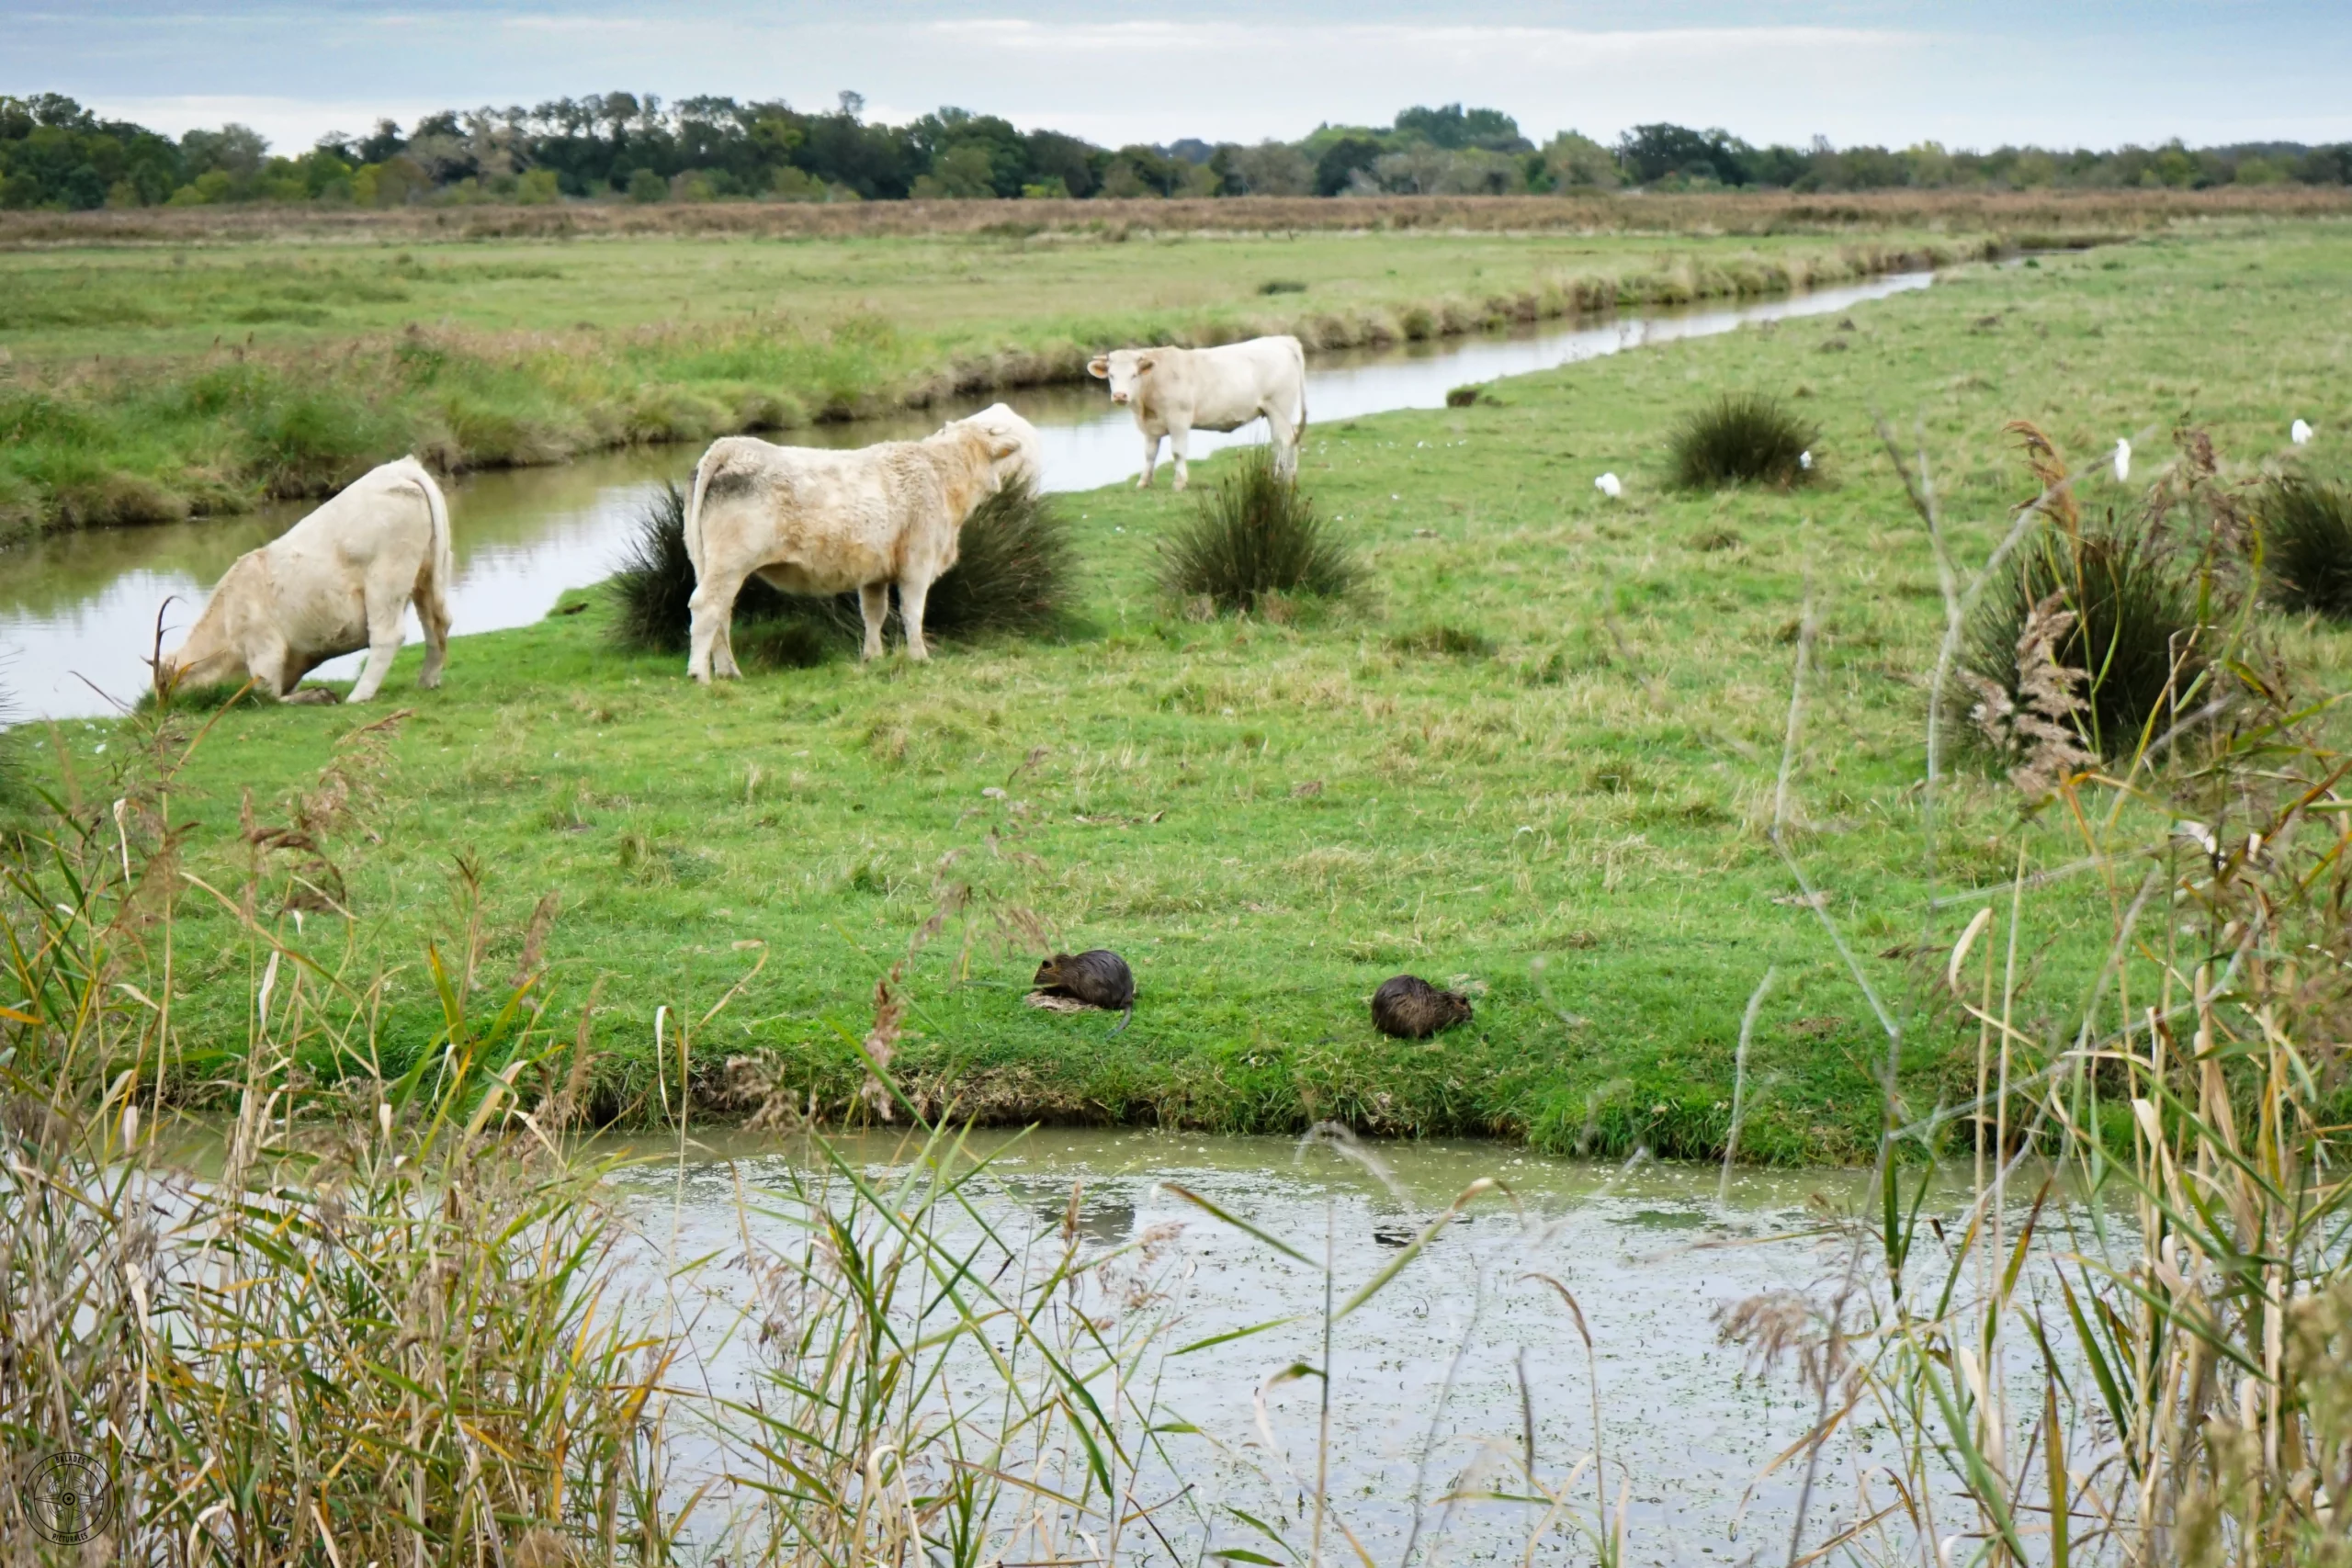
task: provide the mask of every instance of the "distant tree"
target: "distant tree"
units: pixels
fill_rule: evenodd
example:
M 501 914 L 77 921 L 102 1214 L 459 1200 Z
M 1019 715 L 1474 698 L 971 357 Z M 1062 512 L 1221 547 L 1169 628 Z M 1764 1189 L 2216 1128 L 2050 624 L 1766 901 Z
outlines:
M 1539 154 L 1550 183 L 1546 188 L 1614 188 L 1623 178 L 1613 152 L 1590 139 L 1572 130 L 1560 133 Z
M 1035 130 L 1024 138 L 1029 168 L 1034 181 L 1046 184 L 1058 179 L 1069 195 L 1080 198 L 1093 195 L 1111 155 L 1077 137 L 1048 130 Z
M 1117 151 L 1103 179 L 1104 195 L 1170 197 L 1185 190 L 1187 166 L 1150 145 L 1131 144 Z
M 1619 160 L 1639 184 L 1652 184 L 1673 175 L 1713 180 L 1732 186 L 1750 182 L 1746 160 L 1755 150 L 1721 129 L 1700 131 L 1667 122 L 1635 126 L 1621 137 L 1617 146 Z
M 380 164 L 403 150 L 407 142 L 399 124 L 389 118 L 379 118 L 371 134 L 357 143 L 353 150 L 360 164 Z
M 1217 195 L 1304 196 L 1313 192 L 1317 168 L 1297 148 L 1269 140 L 1253 146 L 1228 144 L 1217 148 L 1208 161 L 1208 168 L 1217 176 Z
M 1366 138 L 1351 136 L 1340 139 L 1327 147 L 1317 161 L 1314 176 L 1314 192 L 1318 196 L 1336 196 L 1349 189 L 1352 176 L 1360 170 L 1369 170 L 1385 151 L 1380 141 Z
M 1434 108 L 1417 107 L 1399 111 L 1393 126 L 1397 136 L 1417 138 L 1442 150 L 1454 151 L 1476 148 L 1497 152 L 1526 152 L 1532 148 L 1521 135 L 1515 119 L 1501 111 L 1489 108 L 1464 109 L 1459 102 Z
M 181 152 L 184 171 L 190 178 L 216 169 L 228 174 L 232 180 L 247 180 L 260 172 L 268 147 L 266 140 L 250 128 L 233 122 L 216 130 L 192 130 L 181 138 Z

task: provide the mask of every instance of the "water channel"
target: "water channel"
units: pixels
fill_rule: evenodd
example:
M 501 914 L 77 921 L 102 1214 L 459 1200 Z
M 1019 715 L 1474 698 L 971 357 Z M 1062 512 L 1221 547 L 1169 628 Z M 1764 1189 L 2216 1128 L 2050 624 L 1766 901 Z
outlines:
M 165 615 L 164 647 L 174 646 L 211 585 L 235 558 L 290 527 L 307 507 L 284 504 L 240 517 L 63 535 L 0 553 L 0 671 L 14 708 L 0 722 L 108 714 L 143 688 L 159 609 Z M 662 481 L 684 477 L 698 452 L 690 446 L 652 446 L 599 455 L 558 467 L 471 473 L 450 486 L 458 578 L 451 608 L 458 635 L 529 624 L 546 615 L 562 593 L 610 575 L 645 496 Z M 1396 409 L 1442 407 L 1447 389 L 1659 344 L 1727 333 L 1744 324 L 1842 312 L 1866 301 L 1929 286 L 1933 274 L 1921 271 L 1736 306 L 1672 310 L 1315 356 L 1309 363 L 1307 401 L 1314 425 Z M 1100 383 L 1012 392 L 1004 399 L 1040 428 L 1047 489 L 1080 491 L 1130 479 L 1140 469 L 1140 440 L 1126 411 L 1111 407 Z M 992 398 L 924 412 L 794 431 L 794 443 L 842 447 L 923 434 Z M 1195 433 L 1193 456 L 1264 436 L 1262 423 L 1228 435 Z M 346 680 L 356 673 L 358 654 L 322 666 L 320 677 Z
M 1053 1257 L 1075 1187 L 1081 1257 L 1153 1238 L 1155 1293 L 1141 1310 L 1169 1316 L 1159 1345 L 1170 1350 L 1280 1317 L 1289 1325 L 1187 1354 L 1148 1358 L 1158 1421 L 1186 1428 L 1149 1496 L 1199 1490 L 1185 1547 L 1266 1546 L 1232 1527 L 1231 1507 L 1298 1527 L 1317 1459 L 1317 1403 L 1313 1383 L 1298 1380 L 1262 1395 L 1270 1373 L 1322 1358 L 1323 1278 L 1170 1191 L 1181 1185 L 1315 1259 L 1329 1256 L 1342 1302 L 1480 1177 L 1507 1187 L 1480 1200 L 1333 1335 L 1330 1496 L 1375 1562 L 1396 1562 L 1420 1515 L 1419 1562 L 1521 1561 L 1533 1510 L 1493 1500 L 1445 1509 L 1438 1500 L 1481 1471 L 1506 1480 L 1526 1443 L 1555 1483 L 1594 1450 L 1597 1384 L 1603 1491 L 1613 1512 L 1623 1489 L 1631 1564 L 1782 1562 L 1795 1516 L 1802 1465 L 1765 1472 L 1816 1418 L 1815 1400 L 1786 1370 L 1767 1376 L 1718 1337 L 1722 1312 L 1766 1291 L 1832 1295 L 1851 1267 L 1881 1279 L 1880 1255 L 1825 1221 L 1868 1207 L 1867 1172 L 1736 1170 L 1641 1161 L 1626 1166 L 1554 1158 L 1475 1141 L 1331 1145 L 1168 1132 L 1046 1129 L 974 1137 L 994 1164 L 981 1203 L 1000 1239 Z M 811 1164 L 807 1147 L 741 1134 L 638 1146 L 645 1163 L 619 1178 L 645 1251 L 639 1280 L 669 1279 L 699 1348 L 684 1379 L 726 1400 L 757 1398 L 763 1254 L 796 1248 L 802 1218 L 788 1179 Z M 1864 1418 L 1826 1446 L 1806 1516 L 1809 1545 L 1851 1523 L 1859 1479 L 1882 1480 L 1889 1435 Z M 834 1145 L 884 1191 L 910 1147 L 870 1134 Z M 1958 1168 L 1938 1176 L 1923 1210 L 1961 1235 L 1971 1193 Z M 1589 1562 L 1590 1547 L 1555 1530 L 1535 1561 Z M 1593 1338 L 1591 1357 L 1560 1297 L 1543 1275 L 1575 1295 Z M 723 1484 L 695 1536 L 714 1540 L 725 1511 Z M 1948 1260 L 1940 1247 L 1919 1267 L 1939 1281 Z M 1577 1495 L 1589 1519 L 1596 1486 L 1588 1471 Z M 710 1469 L 741 1473 L 740 1454 Z

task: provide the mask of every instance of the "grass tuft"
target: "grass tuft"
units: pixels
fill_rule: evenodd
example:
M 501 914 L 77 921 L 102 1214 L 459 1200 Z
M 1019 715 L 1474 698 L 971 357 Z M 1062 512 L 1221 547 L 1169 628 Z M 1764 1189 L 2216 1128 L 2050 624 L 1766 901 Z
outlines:
M 1989 589 L 1970 626 L 1961 662 L 1967 672 L 1997 687 L 2016 703 L 2030 702 L 2020 674 L 2018 649 L 2036 606 L 2055 596 L 2058 608 L 2074 615 L 2073 625 L 2052 641 L 2050 653 L 2061 670 L 2081 671 L 2085 707 L 2075 720 L 2090 750 L 2108 760 L 2131 754 L 2143 739 L 2162 733 L 2186 707 L 2208 664 L 2209 621 L 2200 618 L 2198 585 L 2192 561 L 2162 547 L 2150 533 L 2114 529 L 2074 534 L 2048 525 L 2022 548 L 2007 579 Z
M 2294 613 L 2316 613 L 2333 621 L 2352 621 L 2352 499 L 2344 490 L 2295 476 L 2278 478 L 2262 491 L 2256 507 L 2264 540 L 2264 595 L 2279 607 Z
M 1804 465 L 1804 456 L 1819 439 L 1819 429 L 1788 409 L 1779 399 L 1767 393 L 1729 393 L 1681 420 L 1671 434 L 1669 447 L 1674 481 L 1684 489 L 1713 489 L 1746 483 L 1764 483 L 1786 489 L 1810 481 L 1814 471 Z
M 1308 595 L 1329 599 L 1345 596 L 1362 581 L 1363 569 L 1351 547 L 1319 516 L 1295 485 L 1275 475 L 1270 449 L 1260 446 L 1241 452 L 1235 466 L 1200 502 L 1194 519 L 1178 525 L 1162 546 L 1160 573 L 1163 588 L 1180 600 L 1206 602 L 1219 611 L 1251 610 L 1275 596 Z
M 989 633 L 1040 634 L 1060 625 L 1069 609 L 1076 555 L 1068 525 L 1053 502 L 1031 488 L 1002 490 L 978 507 L 961 530 L 957 563 L 933 586 L 925 609 L 925 634 L 967 637 Z
M 1443 623 L 1433 623 L 1392 636 L 1387 639 L 1390 649 L 1400 653 L 1479 658 L 1489 656 L 1495 650 L 1492 640 L 1476 630 Z

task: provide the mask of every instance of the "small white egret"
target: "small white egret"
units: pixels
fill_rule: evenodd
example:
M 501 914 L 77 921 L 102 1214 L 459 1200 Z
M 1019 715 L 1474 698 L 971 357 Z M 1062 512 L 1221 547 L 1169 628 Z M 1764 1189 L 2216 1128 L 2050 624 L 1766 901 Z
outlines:
M 1798 460 L 1799 468 L 1809 471 L 1813 467 L 1813 458 L 1810 449 L 1801 451 Z
M 2313 432 L 2312 426 L 2304 420 L 2299 417 L 2292 422 L 2290 433 L 2292 443 L 2298 446 L 2308 445 L 2312 439 Z
M 1604 472 L 1594 480 L 1595 488 L 1612 500 L 1622 497 L 1623 486 L 1617 476 L 1612 472 Z
M 2128 439 L 2118 438 L 2113 457 L 2113 471 L 2118 483 L 2127 481 L 2129 478 L 2132 454 L 2132 448 Z

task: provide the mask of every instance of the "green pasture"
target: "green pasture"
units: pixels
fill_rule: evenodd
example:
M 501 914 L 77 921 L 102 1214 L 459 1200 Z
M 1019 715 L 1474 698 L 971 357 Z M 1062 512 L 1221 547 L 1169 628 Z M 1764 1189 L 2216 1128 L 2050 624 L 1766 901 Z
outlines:
M 379 461 L 413 450 L 452 468 L 541 464 L 593 449 L 798 426 L 1012 386 L 1080 378 L 1089 355 L 1120 343 L 1213 341 L 1290 330 L 1322 348 L 1427 336 L 1585 310 L 1775 292 L 1861 276 L 1904 261 L 1981 254 L 1996 237 L 1891 231 L 1863 237 L 1304 232 L 1289 236 L 1136 235 L 930 235 L 796 240 L 695 238 L 0 250 L 0 541 L 45 529 L 162 521 L 248 509 L 260 496 L 320 494 Z
M 430 1046 L 440 1018 L 424 952 L 492 992 L 511 975 L 536 903 L 556 895 L 549 1032 L 566 1039 L 592 993 L 601 1109 L 643 1118 L 676 1102 L 680 1020 L 692 1027 L 687 1070 L 709 1089 L 736 1055 L 831 1119 L 852 1113 L 875 987 L 946 897 L 950 913 L 899 979 L 913 1006 L 895 1066 L 919 1094 L 997 1118 L 1140 1121 L 1268 1132 L 1333 1117 L 1383 1134 L 1500 1134 L 1547 1147 L 1707 1155 L 1723 1146 L 1742 1007 L 1774 965 L 1749 1060 L 1744 1156 L 1782 1161 L 1855 1158 L 1876 1136 L 1884 1033 L 1769 841 L 1803 607 L 1820 618 L 1792 782 L 1790 841 L 1905 1036 L 1903 1092 L 1923 1113 L 1970 1079 L 1976 1042 L 1936 999 L 1941 950 L 1983 901 L 1957 896 L 2081 853 L 2060 809 L 2019 828 L 2020 797 L 1982 761 L 1961 759 L 1923 838 L 1924 687 L 1942 615 L 1929 546 L 1871 429 L 1881 412 L 1928 454 L 1962 558 L 1979 558 L 2033 491 L 2001 426 L 2030 418 L 2081 460 L 2130 435 L 2142 457 L 2131 485 L 2091 480 L 2086 508 L 2135 508 L 2182 428 L 2209 431 L 2233 479 L 2290 461 L 2338 473 L 2352 428 L 2352 229 L 2326 222 L 2142 243 L 2011 267 L 1962 266 L 1935 287 L 1829 317 L 1645 350 L 1497 385 L 1479 405 L 1314 426 L 1301 483 L 1362 547 L 1372 585 L 1359 600 L 1290 620 L 1192 620 L 1154 586 L 1154 543 L 1192 500 L 1119 488 L 1064 498 L 1083 555 L 1079 615 L 1059 639 L 944 646 L 931 665 L 831 663 L 698 691 L 676 660 L 612 651 L 602 599 L 532 627 L 460 639 L 442 691 L 418 693 L 407 653 L 376 709 L 232 709 L 219 717 L 174 789 L 188 874 L 228 891 L 253 863 L 240 822 L 285 823 L 356 724 L 412 707 L 326 853 L 355 917 L 277 915 L 302 857 L 263 852 L 257 916 L 331 970 L 385 980 L 377 1038 L 396 1064 Z M 1377 292 L 1392 261 L 1403 299 L 1475 256 L 1498 281 L 1566 265 L 1577 240 L 1321 238 L 1121 252 L 1166 261 L 1171 310 L 1249 309 L 1266 276 Z M 1816 484 L 1797 491 L 1670 491 L 1663 441 L 1678 415 L 1722 390 L 1777 391 L 1820 424 Z M 192 1079 L 233 1074 L 252 1032 L 257 944 L 192 882 L 180 896 L 173 997 Z M 2129 870 L 2052 881 L 2030 895 L 2028 1028 L 2064 1032 Z M 1141 987 L 1132 1027 L 1022 1005 L 1046 938 L 1124 952 Z M 1477 992 L 1474 1024 L 1424 1044 L 1376 1036 L 1364 1004 L 1376 983 L 1403 968 Z M 52 785 L 104 801 L 127 732 L 75 723 L 34 739 Z M 2332 690 L 2348 650 L 2342 633 L 2277 618 L 2267 634 L 2302 686 Z M 836 265 L 790 246 L 713 246 L 698 266 L 751 278 Z M 896 288 L 960 299 L 945 245 L 899 254 Z M 1042 258 L 967 250 L 1107 281 L 1112 248 L 1056 247 Z M 631 251 L 534 251 L 584 277 Z M 321 254 L 271 265 L 378 269 L 391 260 Z M 469 880 L 481 886 L 481 949 L 467 955 Z M 432 269 L 501 265 L 489 249 L 431 258 Z M 1647 268 L 1638 242 L 1593 242 L 1597 254 Z M 2300 415 L 2321 434 L 2290 457 L 2286 430 Z M 648 273 L 643 318 L 680 274 Z M 1624 478 L 1622 502 L 1594 491 L 1604 468 Z M 445 285 L 408 282 L 413 314 Z M 1035 282 L 1064 310 L 1096 308 Z

